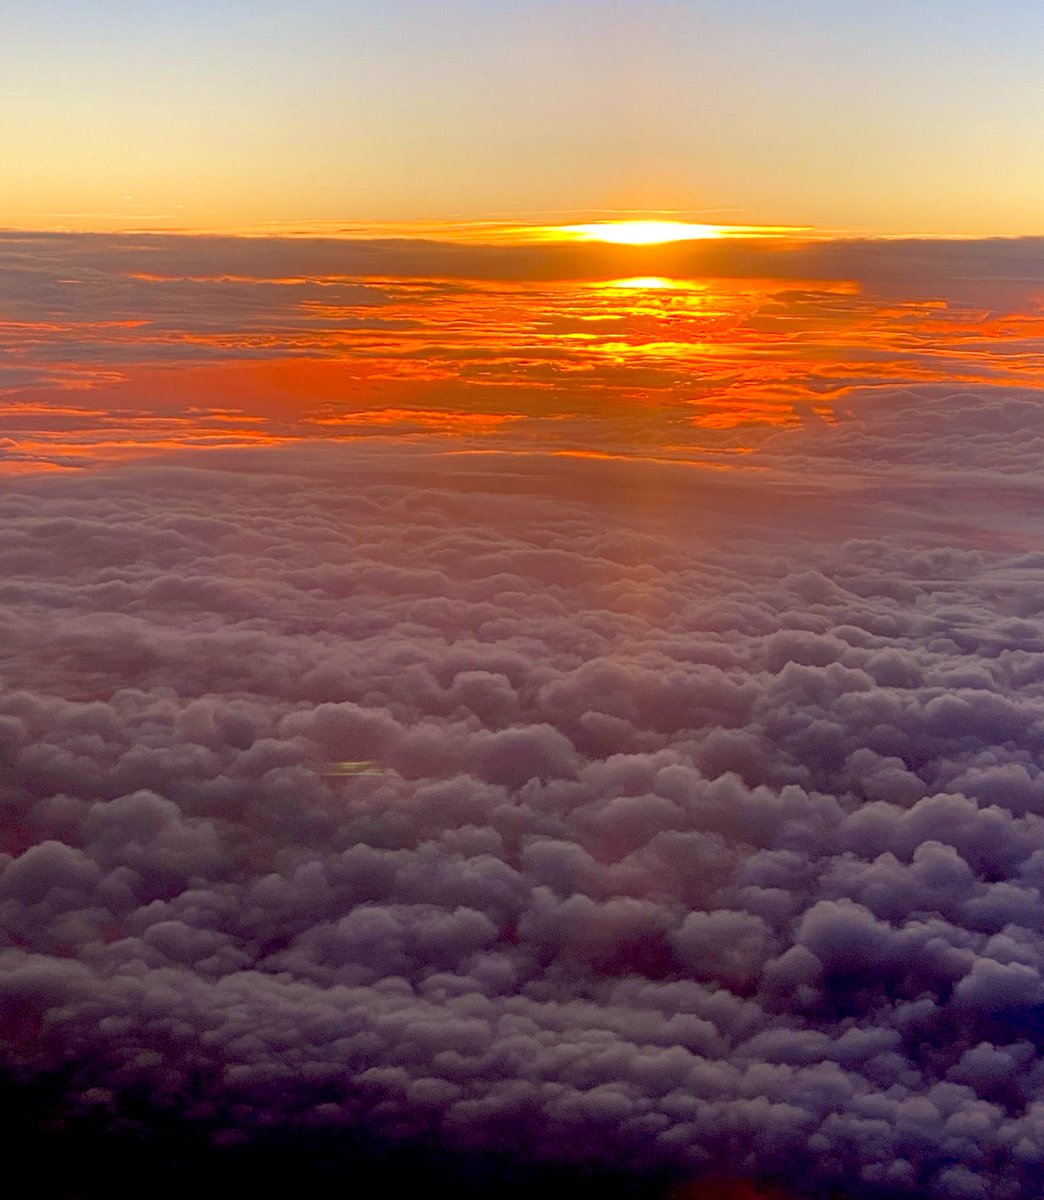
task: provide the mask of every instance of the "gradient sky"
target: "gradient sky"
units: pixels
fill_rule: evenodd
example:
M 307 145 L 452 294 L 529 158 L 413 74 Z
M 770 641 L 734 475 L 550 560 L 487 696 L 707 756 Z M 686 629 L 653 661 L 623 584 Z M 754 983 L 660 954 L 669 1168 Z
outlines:
M 316 220 L 441 218 L 612 209 L 695 212 L 723 221 L 776 222 L 872 232 L 1039 233 L 1044 202 L 1042 139 L 1044 8 L 1031 0 L 885 0 L 832 3 L 822 0 L 476 2 L 192 0 L 176 5 L 154 0 L 53 0 L 45 5 L 10 0 L 0 12 L 0 157 L 5 165 L 0 224 L 30 228 L 235 227 Z

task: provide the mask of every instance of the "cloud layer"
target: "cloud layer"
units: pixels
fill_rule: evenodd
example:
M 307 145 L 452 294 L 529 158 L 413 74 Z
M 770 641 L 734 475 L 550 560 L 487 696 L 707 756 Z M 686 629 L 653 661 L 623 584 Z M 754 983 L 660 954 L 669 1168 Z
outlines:
M 1044 945 L 1040 935 L 1044 873 L 1044 567 L 1032 533 L 1039 422 L 1033 405 L 999 391 L 974 401 L 929 392 L 855 404 L 844 426 L 781 437 L 743 474 L 664 465 L 321 446 L 22 482 L 3 491 L 0 752 L 3 756 L 0 999 L 6 1075 L 60 1086 L 67 1118 L 134 1136 L 172 1110 L 220 1146 L 297 1133 L 431 1144 L 482 1159 L 666 1174 L 681 1184 L 717 1175 L 865 1194 L 1019 1200 L 1039 1194 L 1044 1160 Z M 331 777 L 330 762 L 374 761 L 375 776 Z M 961 468 L 948 493 L 936 492 L 943 464 Z M 1003 482 L 1005 452 L 1018 454 L 1022 476 Z
M 726 240 L 646 247 L 551 244 L 487 245 L 419 238 L 364 237 L 359 229 L 346 239 L 0 233 L 0 470 L 60 468 L 188 447 L 280 444 L 319 437 L 345 439 L 390 435 L 420 442 L 436 436 L 537 451 L 551 446 L 699 460 L 733 458 L 778 430 L 821 418 L 863 386 L 1039 388 L 1042 382 L 1044 262 L 1040 239 L 961 241 L 868 241 Z

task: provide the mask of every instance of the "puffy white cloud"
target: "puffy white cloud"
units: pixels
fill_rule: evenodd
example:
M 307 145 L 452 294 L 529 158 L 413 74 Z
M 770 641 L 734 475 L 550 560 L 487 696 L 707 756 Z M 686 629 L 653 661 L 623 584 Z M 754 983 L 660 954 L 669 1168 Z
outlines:
M 336 1130 L 532 1160 L 667 1172 L 677 1179 L 725 1172 L 805 1185 L 933 1196 L 1036 1196 L 1042 1183 L 1044 794 L 1038 769 L 1044 742 L 1044 622 L 1035 596 L 1044 578 L 1021 515 L 993 540 L 1013 491 L 996 476 L 995 446 L 985 443 L 976 470 L 993 481 L 974 511 L 907 509 L 901 536 L 891 495 L 902 461 L 802 485 L 810 443 L 796 435 L 786 458 L 793 490 L 782 490 L 782 448 L 765 451 L 763 472 L 711 481 L 676 467 L 528 458 L 506 460 L 324 448 L 21 482 L 0 494 L 3 652 L 0 1011 L 7 1073 L 23 1081 L 61 1076 L 65 1106 L 114 1132 L 148 1124 L 167 1104 L 218 1141 Z M 886 405 L 831 435 L 838 472 L 896 418 Z M 329 776 L 330 762 L 377 762 L 378 775 Z

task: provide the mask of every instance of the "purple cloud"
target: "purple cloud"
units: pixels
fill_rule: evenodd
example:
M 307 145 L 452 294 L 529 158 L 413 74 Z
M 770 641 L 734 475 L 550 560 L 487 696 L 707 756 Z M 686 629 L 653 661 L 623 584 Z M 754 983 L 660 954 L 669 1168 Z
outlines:
M 112 1135 L 145 1127 L 166 1104 L 217 1144 L 342 1133 L 539 1163 L 657 1172 L 676 1180 L 728 1175 L 865 1195 L 1033 1197 L 1044 1162 L 1041 895 L 1044 861 L 1041 563 L 1028 507 L 1038 414 L 1027 400 L 996 394 L 865 399 L 847 424 L 768 445 L 751 473 L 707 476 L 678 466 L 529 457 L 489 459 L 375 447 L 229 455 L 8 485 L 1 496 L 3 851 L 0 893 L 2 1066 L 21 1082 L 60 1078 L 64 1112 Z M 325 763 L 375 761 L 377 775 L 331 778 Z M 944 506 L 931 504 L 941 462 L 961 462 L 964 473 L 941 482 Z M 949 437 L 901 440 L 946 420 Z M 1004 479 L 1005 445 L 1027 473 Z

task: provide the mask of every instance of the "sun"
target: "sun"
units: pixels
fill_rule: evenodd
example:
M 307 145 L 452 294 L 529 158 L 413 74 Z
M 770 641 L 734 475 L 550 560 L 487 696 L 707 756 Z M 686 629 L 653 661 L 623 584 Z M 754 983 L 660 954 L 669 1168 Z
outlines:
M 632 220 L 572 225 L 559 227 L 561 233 L 582 240 L 614 244 L 639 246 L 660 244 L 679 241 L 719 238 L 725 234 L 727 227 L 715 225 L 663 220 Z
M 660 290 L 681 291 L 692 291 L 703 290 L 703 285 L 690 281 L 657 276 L 637 276 L 633 277 L 619 278 L 596 283 L 594 287 L 615 291 L 656 291 Z

